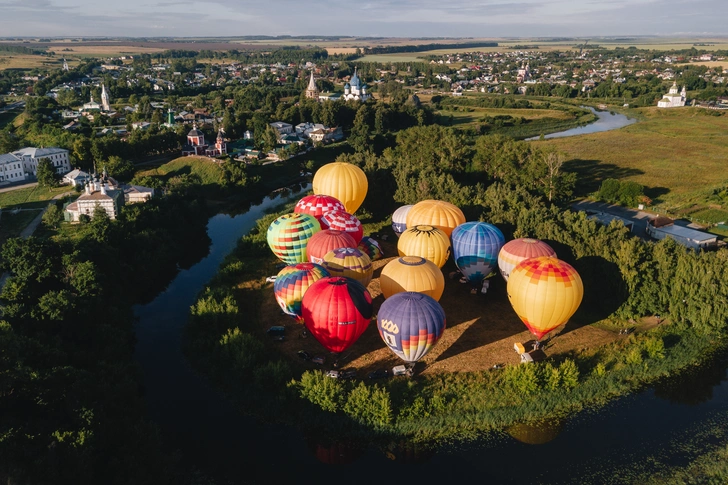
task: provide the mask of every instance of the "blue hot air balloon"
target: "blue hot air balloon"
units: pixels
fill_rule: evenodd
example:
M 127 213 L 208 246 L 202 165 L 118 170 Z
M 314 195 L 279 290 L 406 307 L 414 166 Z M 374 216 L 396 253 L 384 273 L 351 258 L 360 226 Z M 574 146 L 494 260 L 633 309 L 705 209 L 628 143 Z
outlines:
M 497 266 L 499 252 L 505 241 L 503 234 L 496 226 L 483 222 L 467 222 L 456 227 L 452 233 L 452 246 L 454 258 L 457 266 L 463 274 L 471 283 L 476 284 L 482 282 Z
M 438 302 L 428 295 L 416 292 L 401 292 L 391 296 L 382 303 L 377 318 L 377 327 L 382 338 L 393 353 L 408 363 L 415 362 L 427 354 L 440 338 L 444 331 L 446 323 L 445 312 Z

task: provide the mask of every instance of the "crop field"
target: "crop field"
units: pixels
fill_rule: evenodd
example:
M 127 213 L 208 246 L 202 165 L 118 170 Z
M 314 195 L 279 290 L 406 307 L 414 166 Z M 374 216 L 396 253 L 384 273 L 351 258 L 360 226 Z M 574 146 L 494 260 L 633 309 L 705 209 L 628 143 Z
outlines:
M 712 116 L 718 113 L 703 109 L 686 107 L 687 108 L 661 110 L 656 108 L 645 108 L 636 111 L 642 121 L 618 130 L 593 134 L 534 142 L 558 149 L 567 154 L 566 168 L 579 172 L 581 192 L 576 195 L 584 195 L 597 190 L 602 180 L 606 178 L 615 178 L 634 181 L 646 186 L 646 192 L 660 208 L 672 211 L 710 202 L 714 189 L 728 184 L 728 171 L 725 164 L 728 159 L 728 115 Z
M 11 69 L 32 69 L 36 68 L 47 69 L 54 69 L 62 67 L 62 57 L 49 57 L 37 55 L 28 55 L 4 52 L 0 52 L 0 70 Z

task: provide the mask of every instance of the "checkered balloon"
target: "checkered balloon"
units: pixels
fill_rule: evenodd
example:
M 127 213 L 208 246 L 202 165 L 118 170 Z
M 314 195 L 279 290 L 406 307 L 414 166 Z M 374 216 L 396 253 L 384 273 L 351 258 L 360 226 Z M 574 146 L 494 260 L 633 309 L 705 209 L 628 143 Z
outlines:
M 345 207 L 339 200 L 334 197 L 326 195 L 309 195 L 299 200 L 295 207 L 294 212 L 311 215 L 315 217 L 323 227 L 322 217 L 326 213 L 335 210 L 345 211 Z
M 357 244 L 360 242 L 363 236 L 363 228 L 361 223 L 358 218 L 353 215 L 341 210 L 336 210 L 325 213 L 322 218 L 323 223 L 327 228 L 349 233 L 354 239 Z
M 324 277 L 329 276 L 329 272 L 320 265 L 311 263 L 298 263 L 300 264 L 291 265 L 284 267 L 277 275 L 274 285 L 274 292 L 276 301 L 285 313 L 295 318 L 299 323 L 303 323 L 301 312 L 301 303 L 304 295 L 308 288 L 315 282 Z

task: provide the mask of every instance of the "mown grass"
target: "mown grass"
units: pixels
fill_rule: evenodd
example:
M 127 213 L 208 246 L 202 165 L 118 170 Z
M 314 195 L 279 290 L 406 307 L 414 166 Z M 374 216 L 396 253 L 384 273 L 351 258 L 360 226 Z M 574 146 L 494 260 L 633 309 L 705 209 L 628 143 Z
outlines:
M 36 186 L 19 189 L 6 192 L 0 193 L 0 208 L 6 209 L 13 208 L 44 208 L 47 204 L 41 202 L 52 199 L 54 196 L 74 190 L 68 186 L 61 186 L 51 189 L 43 188 Z
M 166 180 L 176 176 L 193 174 L 199 176 L 203 186 L 213 184 L 221 185 L 224 183 L 223 176 L 223 171 L 220 164 L 205 157 L 188 156 L 175 159 L 161 166 L 154 169 L 141 171 L 136 174 L 137 177 L 144 176 L 155 176 L 164 178 Z

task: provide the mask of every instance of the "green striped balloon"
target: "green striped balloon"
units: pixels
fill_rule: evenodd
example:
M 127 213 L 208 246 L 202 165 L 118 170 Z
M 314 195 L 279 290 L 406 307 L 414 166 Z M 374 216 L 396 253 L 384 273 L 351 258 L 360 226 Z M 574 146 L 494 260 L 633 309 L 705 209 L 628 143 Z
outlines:
M 269 227 L 267 233 L 267 241 L 271 249 L 277 258 L 289 265 L 308 261 L 306 248 L 309 240 L 315 233 L 321 230 L 320 224 L 315 217 L 307 214 L 292 213 L 281 216 L 274 221 Z

